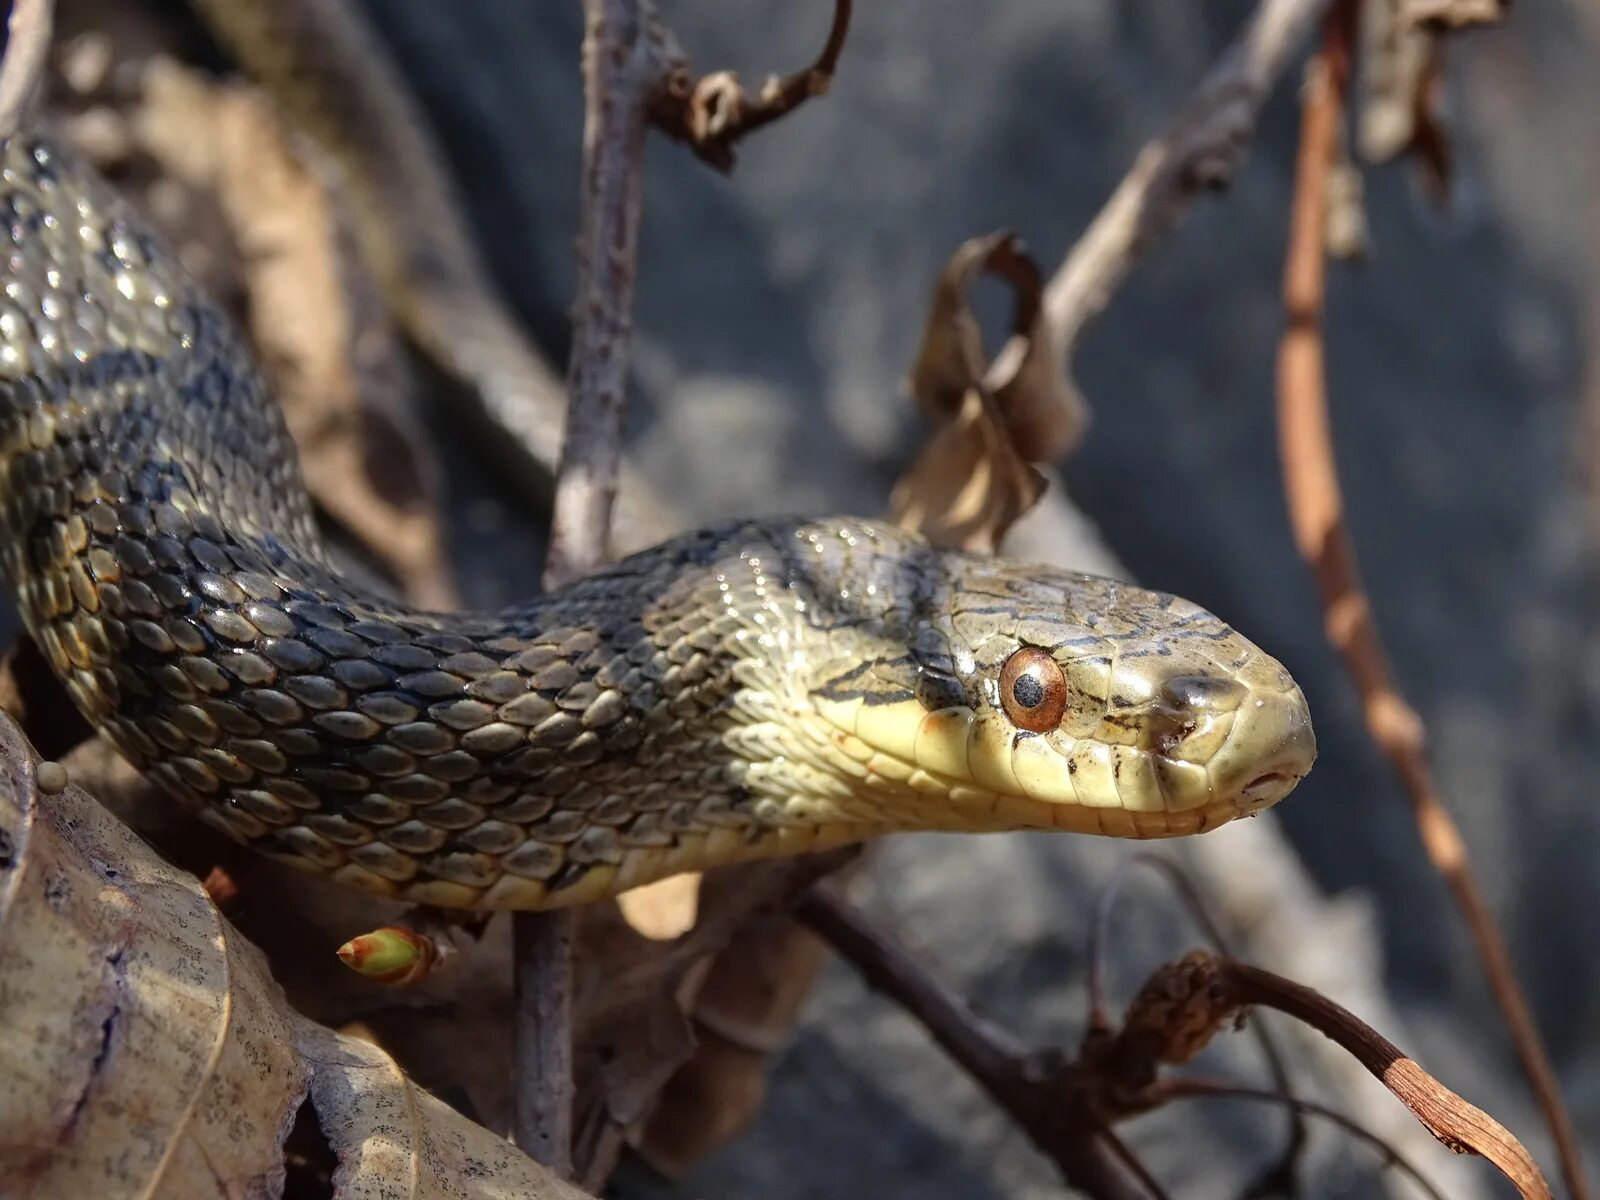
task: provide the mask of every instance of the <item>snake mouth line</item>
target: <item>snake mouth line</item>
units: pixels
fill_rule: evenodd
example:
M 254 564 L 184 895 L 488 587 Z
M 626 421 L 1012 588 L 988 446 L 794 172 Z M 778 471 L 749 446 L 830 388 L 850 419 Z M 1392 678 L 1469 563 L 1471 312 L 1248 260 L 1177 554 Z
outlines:
M 816 704 L 834 743 L 873 783 L 872 809 L 891 813 L 909 827 L 952 830 L 1052 829 L 1136 838 L 1163 837 L 1202 831 L 1266 808 L 1290 793 L 1310 768 L 1315 749 L 1302 701 L 1297 693 L 1262 693 L 1241 709 L 1249 719 L 1233 722 L 1224 741 L 1197 763 L 1154 748 L 1093 740 L 1021 736 L 995 714 L 981 714 L 966 708 L 927 712 L 914 700 L 867 706 L 859 701 Z
M 1241 789 L 1241 796 L 1248 800 L 1263 798 L 1287 784 L 1292 785 L 1300 780 L 1298 776 L 1291 776 L 1279 771 L 1268 771 L 1258 776 Z

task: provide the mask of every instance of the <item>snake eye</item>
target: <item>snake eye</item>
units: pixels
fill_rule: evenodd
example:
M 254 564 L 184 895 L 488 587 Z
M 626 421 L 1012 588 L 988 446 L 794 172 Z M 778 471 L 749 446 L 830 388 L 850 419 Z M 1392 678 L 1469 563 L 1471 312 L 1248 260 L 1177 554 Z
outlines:
M 1021 729 L 1036 733 L 1043 733 L 1055 728 L 1061 721 L 1067 702 L 1067 685 L 1060 667 L 1049 653 L 1037 647 L 1025 646 L 1012 653 L 1001 669 L 999 684 L 1003 709 L 1010 720 Z

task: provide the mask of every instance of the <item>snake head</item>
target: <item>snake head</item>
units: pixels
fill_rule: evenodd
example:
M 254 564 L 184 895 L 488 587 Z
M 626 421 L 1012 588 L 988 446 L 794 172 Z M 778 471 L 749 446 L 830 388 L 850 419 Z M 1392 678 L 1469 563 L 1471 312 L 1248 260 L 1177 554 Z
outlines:
M 869 635 L 879 643 L 870 663 L 814 686 L 810 697 L 836 746 L 867 767 L 865 787 L 892 822 L 934 829 L 1054 828 L 1135 838 L 1197 833 L 1273 805 L 1294 789 L 1315 759 L 1315 739 L 1305 698 L 1285 668 L 1215 616 L 1186 600 L 1095 577 L 956 554 L 934 554 L 941 583 L 911 607 L 886 614 Z

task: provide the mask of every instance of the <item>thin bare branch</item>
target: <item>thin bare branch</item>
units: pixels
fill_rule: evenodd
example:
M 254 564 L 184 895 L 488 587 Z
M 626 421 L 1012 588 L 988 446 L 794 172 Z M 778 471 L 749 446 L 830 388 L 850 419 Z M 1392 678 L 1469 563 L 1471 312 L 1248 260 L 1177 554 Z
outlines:
M 1380 1155 L 1385 1166 L 1393 1166 L 1406 1175 L 1433 1200 L 1447 1199 L 1422 1172 L 1394 1146 L 1353 1119 L 1321 1103 L 1270 1090 L 1253 1088 L 1227 1081 L 1188 1077 L 1158 1081 L 1151 1094 L 1161 1101 L 1197 1098 L 1206 1099 L 1233 1099 L 1283 1105 L 1304 1116 L 1314 1116 L 1335 1125 L 1347 1134 L 1369 1146 Z
M 1278 358 L 1278 415 L 1285 493 L 1297 547 L 1314 572 L 1322 602 L 1326 632 L 1360 696 L 1369 733 L 1382 750 L 1409 796 L 1425 852 L 1445 881 L 1469 931 L 1522 1066 L 1555 1142 L 1566 1187 L 1573 1200 L 1590 1197 L 1576 1137 L 1553 1070 L 1516 974 L 1507 945 L 1474 874 L 1462 836 L 1439 791 L 1428 760 L 1425 726 L 1399 689 L 1374 620 L 1343 513 L 1343 498 L 1337 475 L 1326 392 L 1322 324 L 1325 277 L 1324 232 L 1328 171 L 1343 118 L 1355 8 L 1343 0 L 1342 16 L 1330 23 L 1328 45 L 1311 72 L 1305 99 L 1284 289 L 1287 322 Z
M 922 1025 L 934 1039 L 1028 1133 L 1040 1150 L 1052 1158 L 1069 1184 L 1100 1200 L 1162 1200 L 1162 1192 L 1113 1136 L 1080 1088 L 1074 1087 L 1075 1069 L 1059 1055 L 1032 1055 L 1003 1030 L 981 1015 L 854 908 L 822 888 L 815 888 L 803 899 L 795 915 L 855 967 L 869 985 L 885 993 Z
M 1195 987 L 1206 992 L 1208 1004 L 1266 1005 L 1295 1017 L 1337 1042 L 1400 1100 L 1435 1137 L 1454 1152 L 1479 1154 L 1498 1168 L 1515 1185 L 1524 1200 L 1554 1200 L 1548 1184 L 1526 1148 L 1496 1120 L 1449 1089 L 1388 1040 L 1339 1005 L 1314 990 L 1248 964 L 1196 952 L 1175 966 L 1193 978 Z
M 0 138 L 8 137 L 24 126 L 37 99 L 47 66 L 52 34 L 54 10 L 53 0 L 12 0 L 3 59 L 0 59 Z
M 1103 310 L 1141 256 L 1176 223 L 1200 194 L 1227 186 L 1252 136 L 1263 104 L 1274 82 L 1289 68 L 1299 48 L 1309 41 L 1330 0 L 1263 0 L 1240 35 L 1203 81 L 1168 130 L 1144 148 L 1125 178 L 1068 255 L 1047 286 L 1044 301 L 1047 319 L 1068 362 L 1085 325 Z
M 1115 1027 L 1107 1001 L 1103 949 L 1107 943 L 1112 909 L 1132 869 L 1144 865 L 1163 877 L 1177 893 L 1196 925 L 1219 954 L 1231 956 L 1227 940 L 1197 887 L 1178 862 L 1159 854 L 1140 852 L 1125 858 L 1099 896 L 1090 934 L 1088 988 L 1090 1005 L 1085 1038 L 1111 1035 Z M 1299 1112 L 1291 1103 L 1292 1091 L 1286 1059 L 1266 1022 L 1256 1020 L 1249 1024 L 1266 1061 L 1273 1084 L 1273 1094 L 1283 1098 L 1290 1117 L 1289 1135 L 1277 1162 L 1267 1170 L 1250 1194 L 1267 1194 L 1264 1185 L 1270 1181 L 1292 1181 L 1307 1140 L 1307 1130 Z
M 810 99 L 825 94 L 831 83 L 848 34 L 853 0 L 834 0 L 834 16 L 824 47 L 811 65 L 782 78 L 770 77 L 755 96 L 746 91 L 734 71 L 716 71 L 694 81 L 685 66 L 676 71 L 653 108 L 652 120 L 664 133 L 689 145 L 697 157 L 724 173 L 734 166 L 736 144 L 754 131 L 784 117 Z
M 951 1058 L 988 1089 L 1003 1088 L 1019 1070 L 1028 1053 L 1010 1034 L 981 1014 L 867 920 L 859 910 L 820 886 L 806 895 L 795 914 L 856 968 L 870 986 L 887 994 L 923 1025 Z
M 598 566 L 610 557 L 610 526 L 617 485 L 641 209 L 646 113 L 676 62 L 651 6 L 641 0 L 585 0 L 584 76 L 586 100 L 581 225 L 578 244 L 579 282 L 574 311 L 574 337 L 567 380 L 569 408 L 556 494 L 546 583 L 563 583 Z
M 651 8 L 642 0 L 585 0 L 586 27 L 583 48 L 585 123 L 574 335 L 568 375 L 568 410 L 544 582 L 556 587 L 594 569 L 610 557 L 611 522 L 617 487 L 643 185 L 643 160 L 647 108 L 662 86 L 671 63 Z M 522 1148 L 564 1177 L 571 1176 L 574 1088 L 572 1054 L 572 918 L 569 912 L 514 915 L 516 1140 Z

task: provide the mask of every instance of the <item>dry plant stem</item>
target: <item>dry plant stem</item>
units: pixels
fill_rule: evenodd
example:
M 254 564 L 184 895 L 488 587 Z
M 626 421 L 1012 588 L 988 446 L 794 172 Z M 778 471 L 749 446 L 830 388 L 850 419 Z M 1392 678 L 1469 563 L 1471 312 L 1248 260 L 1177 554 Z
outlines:
M 824 47 L 812 65 L 781 80 L 772 81 L 762 92 L 759 104 L 745 113 L 735 136 L 741 136 L 782 117 L 809 99 L 823 94 L 830 85 L 846 40 L 852 13 L 852 0 L 834 0 L 834 16 Z
M 53 0 L 11 0 L 4 57 L 0 64 L 0 138 L 7 137 L 23 126 L 30 115 L 46 70 L 53 25 Z
M 1278 1092 L 1239 1085 L 1227 1080 L 1183 1077 L 1157 1082 L 1150 1094 L 1159 1102 L 1180 1099 L 1234 1099 L 1287 1106 L 1302 1116 L 1316 1116 L 1335 1125 L 1348 1135 L 1362 1142 L 1379 1154 L 1386 1166 L 1393 1166 L 1409 1177 L 1432 1200 L 1447 1200 L 1413 1163 L 1382 1138 L 1368 1130 L 1353 1119 L 1323 1104 Z
M 548 913 L 513 913 L 514 1073 L 514 1139 L 519 1148 L 563 1178 L 571 1177 L 572 1112 L 574 1092 L 572 1036 L 572 916 L 566 909 Z
M 1263 0 L 1236 41 L 1200 85 L 1170 129 L 1143 149 L 1131 170 L 1074 247 L 1047 286 L 1044 301 L 1048 323 L 1068 360 L 1086 323 L 1102 311 L 1142 254 L 1175 224 L 1198 195 L 1226 186 L 1251 137 L 1263 104 L 1274 81 L 1290 66 L 1298 49 L 1309 40 L 1330 0 Z
M 642 197 L 643 155 L 647 106 L 661 85 L 667 67 L 657 33 L 643 6 L 631 0 L 585 0 L 583 67 L 586 102 L 578 266 L 579 279 L 568 381 L 569 407 L 544 578 L 547 587 L 560 586 L 608 560 L 612 512 L 616 493 Z M 516 1138 L 518 1145 L 565 1178 L 571 1174 L 574 1081 L 572 1069 L 572 917 L 569 911 L 514 914 Z
M 801 902 L 795 914 L 856 969 L 868 985 L 888 995 L 927 1030 L 934 1040 L 1026 1130 L 1041 1150 L 1054 1160 L 1068 1183 L 1098 1200 L 1161 1200 L 1161 1192 L 1080 1097 L 1052 1086 L 1043 1096 L 1037 1082 L 1051 1068 L 1038 1062 L 1010 1035 L 979 1014 L 850 905 L 821 887 L 812 889 Z
M 1556 1147 L 1566 1188 L 1573 1200 L 1590 1198 L 1577 1139 L 1505 942 L 1474 875 L 1462 837 L 1437 788 L 1427 757 L 1425 728 L 1398 688 L 1373 618 L 1343 514 L 1326 397 L 1322 325 L 1325 277 L 1324 232 L 1328 172 L 1342 120 L 1352 32 L 1347 21 L 1330 23 L 1329 45 L 1311 72 L 1305 100 L 1284 292 L 1287 321 L 1278 359 L 1278 416 L 1286 498 L 1298 550 L 1314 570 L 1324 612 L 1325 628 L 1361 698 L 1369 733 L 1381 748 L 1409 795 L 1425 851 L 1447 884 L 1474 941 L 1493 994 Z
M 1333 1039 L 1398 1098 L 1447 1147 L 1459 1153 L 1474 1152 L 1489 1160 L 1513 1182 L 1525 1200 L 1553 1200 L 1553 1195 L 1534 1161 L 1518 1140 L 1498 1122 L 1451 1091 L 1371 1027 L 1314 990 L 1234 959 L 1213 959 L 1215 994 L 1241 1005 L 1271 1007 L 1295 1017 Z
M 700 159 L 722 172 L 732 170 L 737 143 L 754 131 L 784 117 L 810 99 L 824 94 L 830 85 L 847 38 L 852 12 L 852 0 L 834 0 L 834 16 L 824 47 L 812 65 L 780 79 L 772 76 L 755 97 L 748 94 L 732 71 L 716 71 L 695 82 L 685 64 L 676 64 L 666 87 L 652 108 L 651 119 L 665 134 L 688 144 Z
M 586 94 L 581 226 L 578 243 L 579 286 L 574 309 L 574 337 L 568 373 L 568 424 L 557 483 L 546 581 L 558 584 L 580 575 L 609 559 L 611 514 L 616 494 L 642 198 L 644 145 L 647 107 L 663 83 L 669 64 L 651 8 L 634 0 L 585 0 L 584 77 Z
M 1228 942 L 1194 882 L 1177 862 L 1160 854 L 1137 852 L 1124 859 L 1108 884 L 1101 891 L 1090 930 L 1088 980 L 1089 1009 L 1086 1038 L 1112 1034 L 1116 1028 L 1107 999 L 1104 947 L 1108 940 L 1112 908 L 1133 868 L 1144 865 L 1164 878 L 1177 893 L 1190 917 L 1219 954 L 1232 957 Z M 1275 1090 L 1264 1094 L 1280 1097 L 1291 1119 L 1283 1153 L 1262 1179 L 1292 1181 L 1307 1140 L 1307 1131 L 1301 1108 L 1295 1106 L 1286 1058 L 1266 1022 L 1257 1019 L 1248 1023 L 1265 1060 Z

